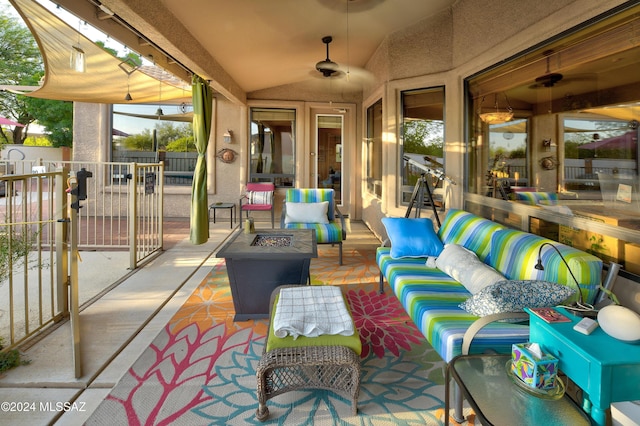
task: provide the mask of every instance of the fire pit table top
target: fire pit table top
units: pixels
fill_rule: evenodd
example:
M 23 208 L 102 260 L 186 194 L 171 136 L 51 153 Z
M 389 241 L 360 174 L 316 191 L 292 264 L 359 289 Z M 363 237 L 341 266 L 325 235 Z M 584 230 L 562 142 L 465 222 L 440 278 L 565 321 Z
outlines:
M 217 258 L 257 258 L 266 259 L 270 258 L 279 259 L 285 256 L 292 258 L 302 258 L 317 257 L 317 244 L 315 231 L 307 229 L 289 229 L 285 230 L 256 230 L 255 233 L 247 234 L 242 230 L 237 231 L 231 238 L 217 253 Z

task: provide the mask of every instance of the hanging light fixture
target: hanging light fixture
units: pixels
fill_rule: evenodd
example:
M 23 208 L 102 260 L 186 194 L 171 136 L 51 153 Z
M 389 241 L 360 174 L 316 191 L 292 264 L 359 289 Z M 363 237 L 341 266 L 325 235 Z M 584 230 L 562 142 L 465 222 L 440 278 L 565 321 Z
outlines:
M 130 93 L 130 75 L 140 67 L 130 59 L 127 59 L 121 62 L 118 65 L 121 70 L 127 74 L 127 92 L 124 100 L 129 101 L 133 100 L 133 99 Z
M 81 48 L 80 39 L 80 28 L 78 29 L 78 40 L 75 45 L 71 46 L 70 53 L 70 66 L 71 70 L 82 73 L 86 72 L 86 62 L 85 51 Z M 78 26 L 80 27 L 80 23 L 79 21 Z
M 507 105 L 506 111 L 500 111 L 498 105 L 498 95 L 496 92 L 495 97 L 495 101 L 494 103 L 495 111 L 488 112 L 482 113 L 482 103 L 485 101 L 483 96 L 479 111 L 479 116 L 482 121 L 488 124 L 500 124 L 511 120 L 514 115 L 513 110 L 509 103 L 506 93 L 505 94 L 505 98 Z
M 163 111 L 161 107 L 161 103 L 162 87 L 162 82 L 161 77 L 158 78 L 159 84 L 159 103 L 158 108 L 156 111 L 156 116 L 159 118 L 164 115 Z
M 83 73 L 86 72 L 86 66 L 85 53 L 79 44 L 71 46 L 70 57 L 70 68 L 74 71 Z

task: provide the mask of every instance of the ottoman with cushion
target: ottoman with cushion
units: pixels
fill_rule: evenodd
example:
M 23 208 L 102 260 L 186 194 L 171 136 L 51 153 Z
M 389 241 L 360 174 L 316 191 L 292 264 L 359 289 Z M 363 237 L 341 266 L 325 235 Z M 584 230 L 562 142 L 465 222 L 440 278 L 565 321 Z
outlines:
M 262 422 L 270 415 L 266 401 L 285 392 L 306 389 L 322 389 L 332 391 L 350 400 L 352 404 L 352 414 L 356 414 L 360 380 L 360 364 L 361 342 L 346 301 L 338 286 L 281 286 L 275 289 L 271 297 L 271 320 L 263 354 L 257 368 L 257 393 L 259 405 L 255 417 Z

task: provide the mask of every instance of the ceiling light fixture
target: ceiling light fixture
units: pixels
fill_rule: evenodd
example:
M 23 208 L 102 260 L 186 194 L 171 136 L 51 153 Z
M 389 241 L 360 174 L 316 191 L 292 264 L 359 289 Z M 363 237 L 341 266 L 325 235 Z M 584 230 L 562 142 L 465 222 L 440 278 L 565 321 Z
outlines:
M 479 112 L 479 116 L 482 121 L 488 124 L 499 124 L 504 123 L 511 120 L 514 115 L 513 110 L 509 103 L 506 93 L 505 94 L 505 98 L 507 105 L 506 111 L 500 111 L 498 105 L 498 95 L 496 92 L 495 97 L 494 107 L 495 105 L 495 111 L 487 112 L 485 113 Z M 479 111 L 482 111 L 482 103 L 485 101 L 483 96 Z
M 161 100 L 162 94 L 162 81 L 161 77 L 158 78 L 159 86 L 159 103 L 158 108 L 156 111 L 156 116 L 159 118 L 164 115 L 161 105 L 162 99 Z
M 130 58 L 129 58 L 119 63 L 118 67 L 127 74 L 127 92 L 124 100 L 129 101 L 133 100 L 133 99 L 130 93 L 130 78 L 131 74 L 137 70 L 139 66 L 133 62 Z

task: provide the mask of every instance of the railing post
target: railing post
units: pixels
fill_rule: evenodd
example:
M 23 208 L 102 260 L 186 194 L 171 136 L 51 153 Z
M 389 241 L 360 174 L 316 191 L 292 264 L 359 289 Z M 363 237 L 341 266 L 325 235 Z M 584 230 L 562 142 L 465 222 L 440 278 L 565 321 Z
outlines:
M 137 167 L 137 163 L 130 163 L 129 169 L 131 177 L 128 182 L 129 186 L 129 215 L 130 217 L 129 222 L 130 262 L 130 269 L 133 270 L 137 268 L 137 258 L 138 242 L 137 238 L 138 220 L 138 215 L 137 206 L 138 202 L 137 185 L 138 174 Z
M 159 200 L 158 201 L 158 220 L 159 228 L 158 226 L 159 240 L 159 246 L 160 250 L 164 250 L 163 241 L 163 236 L 164 200 L 164 161 L 160 161 L 159 174 L 157 179 L 158 185 Z
M 55 199 L 57 203 L 54 215 L 56 220 L 55 229 L 56 272 L 56 276 L 57 310 L 63 317 L 68 315 L 69 311 L 68 296 L 69 276 L 68 272 L 69 268 L 68 263 L 68 208 L 67 195 L 65 190 L 67 187 L 67 179 L 70 170 L 68 166 L 56 169 L 60 173 L 55 176 Z

